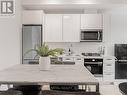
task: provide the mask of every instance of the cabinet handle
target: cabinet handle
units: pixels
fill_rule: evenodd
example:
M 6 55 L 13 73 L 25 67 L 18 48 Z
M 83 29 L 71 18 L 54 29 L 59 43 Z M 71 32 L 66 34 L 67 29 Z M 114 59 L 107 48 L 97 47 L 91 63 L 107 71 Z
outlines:
M 105 59 L 108 60 L 113 60 L 111 59 Z
M 113 66 L 111 64 L 107 64 L 106 66 Z
M 82 60 L 79 58 L 75 59 L 78 60 Z
M 111 74 L 104 74 L 107 75 L 113 75 Z
M 70 59 L 66 58 L 68 59 L 64 59 L 67 60 L 72 60 Z

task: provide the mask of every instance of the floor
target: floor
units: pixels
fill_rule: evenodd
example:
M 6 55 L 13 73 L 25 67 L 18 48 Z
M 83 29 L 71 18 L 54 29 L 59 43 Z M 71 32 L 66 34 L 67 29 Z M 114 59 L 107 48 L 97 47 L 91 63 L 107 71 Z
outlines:
M 100 91 L 101 95 L 122 95 L 119 90 L 117 85 L 100 85 Z

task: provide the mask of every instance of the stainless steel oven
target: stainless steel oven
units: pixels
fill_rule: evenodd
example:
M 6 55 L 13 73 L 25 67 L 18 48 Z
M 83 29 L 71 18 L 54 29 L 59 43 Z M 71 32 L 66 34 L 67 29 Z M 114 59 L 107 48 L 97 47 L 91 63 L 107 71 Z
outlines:
M 81 42 L 87 42 L 85 41 L 92 42 L 102 42 L 103 34 L 101 28 L 100 30 L 96 29 L 88 29 L 86 30 L 81 30 L 81 34 L 80 39 Z
M 95 77 L 102 77 L 103 75 L 103 59 L 97 58 L 85 58 L 84 61 L 84 66 L 93 74 L 94 74 Z

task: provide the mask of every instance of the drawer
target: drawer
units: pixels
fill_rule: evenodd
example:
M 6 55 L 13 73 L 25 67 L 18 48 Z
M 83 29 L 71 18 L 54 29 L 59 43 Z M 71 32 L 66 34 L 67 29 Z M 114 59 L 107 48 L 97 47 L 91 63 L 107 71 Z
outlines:
M 105 73 L 104 71 L 103 76 L 109 77 L 108 76 L 114 77 L 115 73 L 111 72 L 109 73 Z
M 74 58 L 74 60 L 77 65 L 81 65 L 84 66 L 84 59 L 82 58 Z
M 113 75 L 114 77 L 114 72 L 103 72 L 103 75 L 108 76 L 109 75 Z
M 74 58 L 74 61 L 79 62 L 84 62 L 84 59 L 82 58 Z
M 115 60 L 109 59 L 105 60 L 102 62 L 105 64 L 110 64 L 115 65 Z
M 114 67 L 114 64 L 108 63 L 104 63 L 104 66 L 113 67 Z
M 103 79 L 106 80 L 114 80 L 115 78 L 114 74 L 111 73 L 107 73 L 103 75 Z
M 68 58 L 64 57 L 63 60 L 64 61 L 69 61 L 73 62 L 74 60 L 74 58 Z
M 103 72 L 108 73 L 111 73 L 109 72 L 113 73 L 116 71 L 114 70 L 116 69 L 107 68 L 103 69 Z
M 114 64 L 104 64 L 103 69 L 104 71 L 109 72 L 114 72 L 115 71 L 115 67 Z

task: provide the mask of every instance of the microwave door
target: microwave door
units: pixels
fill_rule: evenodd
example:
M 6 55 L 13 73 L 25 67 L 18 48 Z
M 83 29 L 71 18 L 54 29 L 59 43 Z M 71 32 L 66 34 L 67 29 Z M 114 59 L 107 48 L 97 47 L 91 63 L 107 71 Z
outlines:
M 81 41 L 102 41 L 102 32 L 98 31 L 81 31 Z
M 84 39 L 85 38 L 84 40 L 98 40 L 98 33 L 96 32 L 86 32 L 85 35 Z

